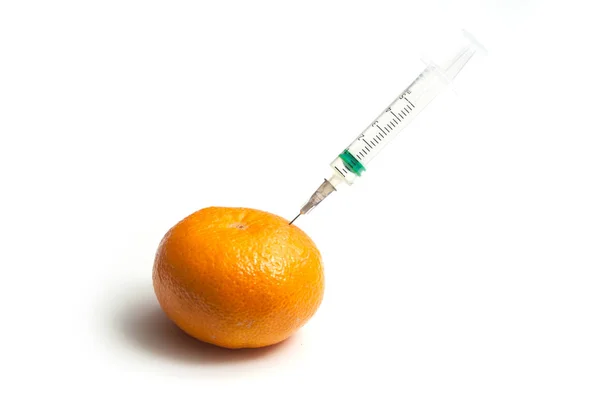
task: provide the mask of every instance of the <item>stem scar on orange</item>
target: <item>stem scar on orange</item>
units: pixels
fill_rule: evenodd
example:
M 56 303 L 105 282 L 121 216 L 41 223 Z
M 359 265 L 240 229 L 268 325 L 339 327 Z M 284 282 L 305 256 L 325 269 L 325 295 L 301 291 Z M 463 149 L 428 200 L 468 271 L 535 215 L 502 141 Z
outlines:
M 182 330 L 196 339 L 222 347 L 233 348 L 263 347 L 283 341 L 304 325 L 315 313 L 322 302 L 324 291 L 324 276 L 321 256 L 315 244 L 306 233 L 282 217 L 256 209 L 223 207 L 210 207 L 195 212 L 180 221 L 168 231 L 161 241 L 156 254 L 153 270 L 153 285 L 159 304 L 168 317 Z

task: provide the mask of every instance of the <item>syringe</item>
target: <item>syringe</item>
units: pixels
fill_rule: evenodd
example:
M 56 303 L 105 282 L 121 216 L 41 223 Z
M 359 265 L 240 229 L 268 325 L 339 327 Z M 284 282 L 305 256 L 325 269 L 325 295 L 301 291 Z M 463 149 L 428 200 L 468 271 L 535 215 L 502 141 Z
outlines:
M 339 155 L 334 160 L 330 165 L 333 171 L 332 176 L 323 182 L 301 209 L 299 214 L 289 223 L 292 224 L 300 215 L 309 213 L 313 209 L 329 195 L 343 182 L 350 185 L 366 170 L 365 166 L 438 95 L 449 85 L 475 53 L 486 51 L 469 33 L 463 31 L 463 40 L 457 52 L 444 63 L 437 63 L 430 62 L 420 75 Z

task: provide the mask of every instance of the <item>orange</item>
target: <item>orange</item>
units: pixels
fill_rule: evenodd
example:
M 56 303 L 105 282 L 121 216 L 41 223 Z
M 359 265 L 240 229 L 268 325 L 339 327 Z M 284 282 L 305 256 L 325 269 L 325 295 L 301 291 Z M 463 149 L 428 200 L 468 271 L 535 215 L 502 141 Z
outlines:
M 324 290 L 324 278 L 321 255 L 316 246 L 307 234 L 284 218 L 259 210 L 243 208 L 210 207 L 198 211 L 186 217 L 170 229 L 161 241 L 156 254 L 153 271 L 153 286 L 160 305 L 168 317 L 184 332 L 202 341 L 227 348 L 242 348 L 267 346 L 283 341 L 304 325 L 316 312 L 322 301 Z

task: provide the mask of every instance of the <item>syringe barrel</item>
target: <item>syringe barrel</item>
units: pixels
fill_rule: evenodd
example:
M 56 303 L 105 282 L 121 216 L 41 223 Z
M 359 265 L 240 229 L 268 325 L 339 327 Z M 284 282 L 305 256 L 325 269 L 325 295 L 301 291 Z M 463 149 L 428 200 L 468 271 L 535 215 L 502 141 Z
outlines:
M 375 158 L 378 153 L 425 108 L 428 103 L 444 89 L 446 83 L 439 74 L 434 71 L 435 66 L 429 65 L 402 94 L 398 97 L 330 164 L 335 173 L 342 177 L 345 182 L 351 185 L 366 169 L 366 165 Z
M 341 154 L 336 157 L 330 165 L 335 175 L 339 176 L 343 181 L 350 185 L 366 170 L 366 165 L 387 145 L 438 95 L 443 91 L 475 53 L 484 49 L 465 31 L 464 40 L 458 50 L 444 62 L 440 64 L 430 62 L 420 75 L 347 147 Z

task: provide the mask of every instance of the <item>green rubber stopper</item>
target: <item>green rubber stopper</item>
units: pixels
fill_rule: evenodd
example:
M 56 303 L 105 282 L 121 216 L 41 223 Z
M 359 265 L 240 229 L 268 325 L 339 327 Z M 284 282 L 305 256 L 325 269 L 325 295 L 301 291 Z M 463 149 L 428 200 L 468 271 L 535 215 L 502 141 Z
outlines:
M 362 172 L 366 170 L 364 166 L 360 162 L 360 161 L 353 156 L 348 150 L 344 150 L 339 156 L 343 162 L 346 167 L 352 172 L 358 176 L 360 176 Z

